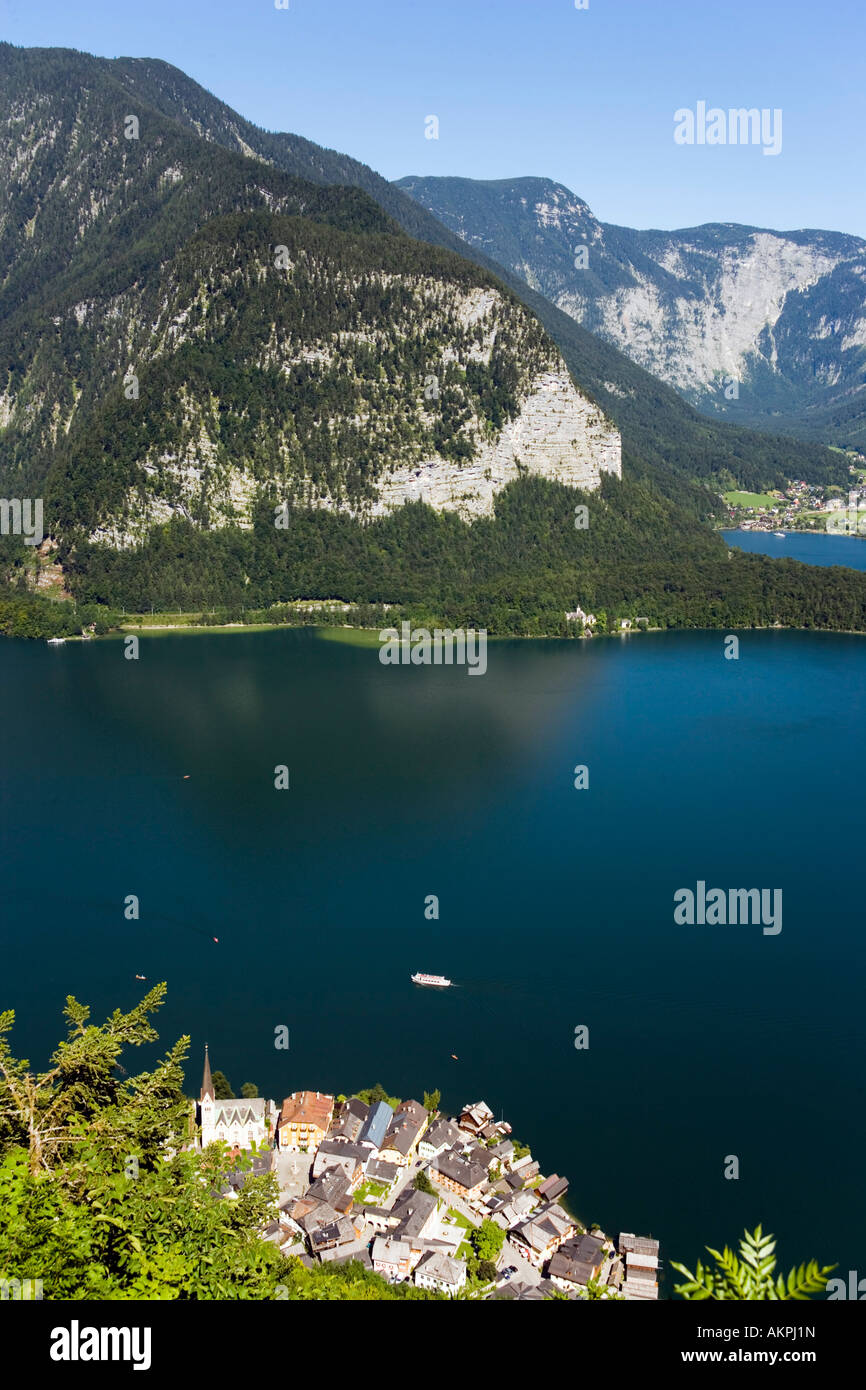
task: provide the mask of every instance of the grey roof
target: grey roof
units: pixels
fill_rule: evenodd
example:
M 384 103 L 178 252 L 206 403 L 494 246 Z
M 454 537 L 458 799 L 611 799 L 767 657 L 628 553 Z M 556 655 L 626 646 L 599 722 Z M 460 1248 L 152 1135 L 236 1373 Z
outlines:
M 308 1189 L 306 1196 L 336 1205 L 345 1205 L 346 1201 L 350 1199 L 350 1195 L 343 1171 L 338 1168 L 325 1170 Z
M 369 1149 L 343 1139 L 333 1137 L 323 1140 L 317 1151 L 317 1157 L 321 1155 L 331 1155 L 340 1161 L 352 1158 L 357 1160 L 363 1165 L 369 1157 Z
M 416 1275 L 420 1273 L 428 1277 L 455 1285 L 459 1284 L 466 1271 L 466 1261 L 462 1259 L 456 1259 L 441 1251 L 429 1251 L 422 1256 L 416 1267 Z
M 318 1227 L 310 1233 L 310 1241 L 311 1249 L 315 1252 L 322 1247 L 337 1244 L 344 1244 L 353 1243 L 356 1239 L 354 1228 L 351 1221 L 346 1217 L 340 1217 L 336 1221 Z
M 378 1159 L 370 1159 L 367 1165 L 366 1172 L 367 1177 L 373 1180 L 379 1180 L 391 1183 L 395 1181 L 400 1171 L 397 1165 Z
M 341 1136 L 351 1141 L 357 1140 L 370 1112 L 370 1107 L 357 1097 L 352 1097 L 342 1106 L 338 1115 L 332 1125 L 330 1133 L 332 1137 Z
M 445 1145 L 450 1146 L 461 1141 L 462 1136 L 456 1125 L 447 1120 L 439 1120 L 424 1136 L 422 1142 L 436 1148 Z
M 438 1207 L 438 1200 L 434 1195 L 410 1189 L 400 1195 L 392 1210 L 392 1215 L 397 1218 L 398 1224 L 395 1230 L 395 1236 L 417 1237 L 429 1219 L 431 1214 Z
M 438 1172 L 451 1181 L 458 1183 L 468 1190 L 472 1190 L 482 1182 L 487 1176 L 487 1170 L 479 1164 L 468 1162 L 454 1153 L 448 1152 L 439 1157 L 433 1169 L 434 1173 Z
M 372 1245 L 372 1257 L 374 1261 L 379 1260 L 398 1263 L 402 1261 L 408 1261 L 411 1256 L 411 1247 L 406 1243 L 393 1237 L 376 1236 Z
M 569 1185 L 568 1179 L 555 1174 L 542 1181 L 536 1190 L 541 1198 L 548 1200 L 556 1200 L 567 1192 Z

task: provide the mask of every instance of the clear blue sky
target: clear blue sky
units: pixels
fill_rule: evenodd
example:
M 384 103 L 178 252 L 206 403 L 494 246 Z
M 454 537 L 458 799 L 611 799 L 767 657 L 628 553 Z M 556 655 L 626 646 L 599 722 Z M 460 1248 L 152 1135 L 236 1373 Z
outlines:
M 0 0 L 1 37 L 20 45 L 73 47 L 105 56 L 153 56 L 175 64 L 247 117 L 265 128 L 292 131 L 362 159 L 390 179 L 411 173 L 496 178 L 533 174 L 556 178 L 585 199 L 602 220 L 637 227 L 679 227 L 707 221 L 735 221 L 780 228 L 820 227 L 866 235 L 863 133 L 866 128 L 866 0 L 590 0 L 588 11 L 576 11 L 573 0 L 293 0 L 284 12 L 270 0 Z M 711 106 L 783 109 L 783 147 L 779 157 L 766 157 L 758 147 L 678 147 L 673 140 L 673 113 L 702 99 Z M 424 139 L 424 118 L 434 113 L 441 120 L 439 141 Z

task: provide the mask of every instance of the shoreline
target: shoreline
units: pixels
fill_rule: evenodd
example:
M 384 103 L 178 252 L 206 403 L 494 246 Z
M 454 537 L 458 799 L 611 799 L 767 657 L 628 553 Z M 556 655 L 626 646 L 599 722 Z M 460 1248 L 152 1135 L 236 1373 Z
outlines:
M 373 647 L 379 645 L 378 628 L 365 628 L 322 625 L 258 624 L 195 625 L 191 624 L 155 625 L 139 628 L 132 625 L 123 625 L 116 631 L 90 640 L 99 641 L 115 640 L 122 635 L 222 634 L 309 630 L 320 639 L 355 646 Z M 728 626 L 696 628 L 676 627 L 667 628 L 653 627 L 601 634 L 588 638 L 582 635 L 564 636 L 557 634 L 488 634 L 487 642 L 530 641 L 583 642 L 682 632 L 728 633 L 747 632 L 800 632 L 866 636 L 866 629 L 844 629 L 816 627 L 799 627 L 774 624 L 744 627 Z M 81 637 L 68 637 L 65 641 L 81 641 Z

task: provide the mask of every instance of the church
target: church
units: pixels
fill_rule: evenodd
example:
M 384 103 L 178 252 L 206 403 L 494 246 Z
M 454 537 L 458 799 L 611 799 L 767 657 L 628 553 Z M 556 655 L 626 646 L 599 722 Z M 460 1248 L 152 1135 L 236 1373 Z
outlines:
M 273 1146 L 275 1114 L 276 1109 L 273 1102 L 260 1097 L 254 1098 L 215 1099 L 208 1050 L 206 1043 L 202 1086 L 199 1101 L 195 1104 L 195 1123 L 201 1129 L 195 1145 L 205 1148 L 208 1144 L 219 1141 L 246 1151 L 255 1144 L 258 1148 Z

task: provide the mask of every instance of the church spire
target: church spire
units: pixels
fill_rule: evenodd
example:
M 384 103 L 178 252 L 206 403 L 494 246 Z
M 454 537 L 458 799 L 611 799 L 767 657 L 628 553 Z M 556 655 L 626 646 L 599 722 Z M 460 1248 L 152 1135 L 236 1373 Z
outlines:
M 213 1101 L 214 1094 L 208 1050 L 208 1045 L 205 1043 L 205 1052 L 203 1078 L 200 1100 L 204 1100 L 207 1095 Z

